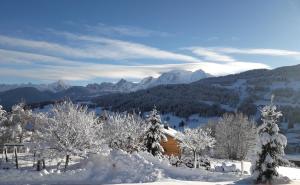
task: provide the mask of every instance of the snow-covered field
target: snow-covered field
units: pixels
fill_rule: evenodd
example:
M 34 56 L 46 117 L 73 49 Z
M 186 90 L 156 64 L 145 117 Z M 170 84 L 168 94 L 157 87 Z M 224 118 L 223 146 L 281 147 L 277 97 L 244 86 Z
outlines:
M 244 162 L 244 170 L 248 173 L 243 175 L 238 172 L 229 172 L 225 173 L 213 171 L 207 171 L 203 169 L 194 169 L 170 166 L 167 160 L 160 160 L 147 153 L 135 153 L 131 155 L 120 151 L 113 151 L 108 154 L 92 155 L 87 159 L 78 160 L 74 160 L 72 166 L 71 164 L 65 173 L 63 169 L 57 170 L 55 166 L 47 166 L 47 169 L 39 172 L 34 169 L 28 161 L 19 171 L 13 168 L 6 170 L 0 170 L 0 185 L 23 184 L 102 184 L 143 183 L 151 185 L 160 185 L 164 184 L 169 185 L 177 185 L 186 184 L 190 185 L 199 184 L 207 185 L 220 184 L 251 184 L 252 180 L 249 175 L 250 167 L 250 162 Z M 296 168 L 279 167 L 279 172 L 281 175 L 289 177 L 292 180 L 291 184 L 300 184 L 300 169 Z M 236 164 L 237 169 L 241 169 L 240 162 L 235 161 L 213 160 L 212 165 L 212 169 L 215 166 L 220 166 L 223 161 L 228 165 Z M 20 163 L 25 163 L 21 159 Z

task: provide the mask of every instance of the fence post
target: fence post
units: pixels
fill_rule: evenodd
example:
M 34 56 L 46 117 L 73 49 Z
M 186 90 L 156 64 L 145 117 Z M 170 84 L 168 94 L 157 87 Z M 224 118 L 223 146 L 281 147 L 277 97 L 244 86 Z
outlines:
M 17 147 L 16 146 L 14 149 L 15 157 L 16 169 L 20 168 L 19 167 L 18 162 Z
M 7 147 L 4 148 L 5 158 L 6 162 L 8 162 L 7 149 Z

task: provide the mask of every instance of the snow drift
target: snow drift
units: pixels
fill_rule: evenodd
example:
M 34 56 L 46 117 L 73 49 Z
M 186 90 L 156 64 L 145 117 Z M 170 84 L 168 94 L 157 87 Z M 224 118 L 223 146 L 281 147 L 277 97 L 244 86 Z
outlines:
M 17 184 L 74 184 L 72 185 L 81 184 L 107 184 L 130 183 L 150 182 L 172 180 L 172 179 L 181 180 L 208 182 L 236 181 L 240 179 L 239 173 L 226 173 L 212 172 L 200 169 L 194 169 L 183 167 L 174 167 L 170 165 L 167 159 L 159 159 L 145 152 L 129 154 L 125 152 L 113 150 L 104 154 L 94 154 L 76 164 L 69 166 L 68 171 L 64 172 L 54 169 L 49 169 L 38 172 L 30 168 L 30 170 L 17 170 L 13 169 L 7 170 L 0 170 L 0 184 L 6 185 Z M 294 177 L 298 176 L 300 169 L 285 168 L 279 170 L 287 171 L 294 174 Z

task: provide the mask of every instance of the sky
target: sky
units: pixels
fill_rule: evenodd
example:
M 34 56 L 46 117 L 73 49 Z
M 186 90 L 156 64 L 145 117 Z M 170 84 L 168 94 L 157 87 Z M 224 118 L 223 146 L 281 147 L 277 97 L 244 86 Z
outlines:
M 152 76 L 156 77 L 163 72 L 179 69 L 193 71 L 200 69 L 215 76 L 237 73 L 248 70 L 263 68 L 273 69 L 282 66 L 295 65 L 300 63 L 300 0 L 253 0 L 249 1 L 231 0 L 150 0 L 90 0 L 86 1 L 74 0 L 0 0 L 0 83 L 48 83 L 59 80 L 65 80 L 72 84 L 100 83 L 104 81 L 115 82 L 122 78 L 132 81 L 138 81 L 145 77 Z

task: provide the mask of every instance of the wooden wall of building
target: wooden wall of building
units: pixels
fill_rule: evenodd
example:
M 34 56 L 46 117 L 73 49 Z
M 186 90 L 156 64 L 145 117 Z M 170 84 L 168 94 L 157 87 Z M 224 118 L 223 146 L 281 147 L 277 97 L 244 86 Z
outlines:
M 168 135 L 166 135 L 168 140 L 169 141 L 165 142 L 161 141 L 161 144 L 164 149 L 164 154 L 167 155 L 172 156 L 170 155 L 179 156 L 181 155 L 181 152 L 178 141 L 172 137 Z

